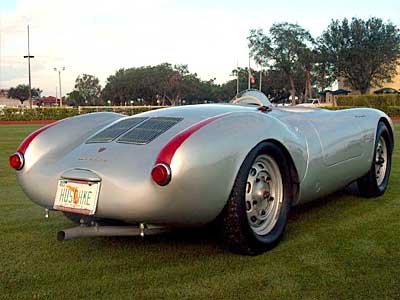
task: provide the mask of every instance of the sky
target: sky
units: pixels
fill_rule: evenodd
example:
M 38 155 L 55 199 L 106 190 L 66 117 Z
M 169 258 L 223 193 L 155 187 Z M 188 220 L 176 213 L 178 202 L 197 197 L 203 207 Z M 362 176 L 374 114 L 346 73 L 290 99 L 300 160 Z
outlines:
M 21 83 L 28 84 L 28 73 L 27 60 L 22 57 L 27 54 L 27 25 L 30 25 L 30 49 L 35 58 L 31 60 L 32 86 L 43 90 L 43 95 L 55 95 L 58 84 L 58 74 L 53 69 L 66 67 L 62 74 L 62 91 L 63 95 L 73 90 L 76 77 L 84 73 L 97 76 L 104 87 L 107 78 L 121 68 L 137 67 L 168 62 L 174 64 L 187 64 L 190 70 L 204 80 L 215 78 L 219 84 L 233 78 L 229 75 L 238 63 L 245 67 L 248 63 L 248 50 L 246 38 L 251 28 L 263 28 L 266 32 L 272 24 L 278 22 L 287 22 L 296 23 L 309 30 L 314 37 L 320 35 L 332 19 L 378 17 L 400 26 L 400 0 L 362 1 L 337 0 L 333 1 L 313 0 L 247 1 L 225 0 L 203 0 L 199 1 L 183 0 L 114 0 L 110 1 L 94 0 L 0 0 L 0 88 L 8 88 Z

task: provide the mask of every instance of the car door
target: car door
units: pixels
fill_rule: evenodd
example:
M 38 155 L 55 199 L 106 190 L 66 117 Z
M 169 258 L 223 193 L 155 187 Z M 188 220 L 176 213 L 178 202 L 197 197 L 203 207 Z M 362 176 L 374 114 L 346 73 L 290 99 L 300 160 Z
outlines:
M 356 120 L 355 116 L 351 114 L 342 112 L 332 112 L 327 114 L 322 118 L 315 118 L 311 120 L 311 122 L 315 128 L 318 134 L 322 148 L 324 165 L 328 166 L 332 166 L 336 164 L 362 156 L 364 151 L 363 140 L 361 134 L 362 130 Z

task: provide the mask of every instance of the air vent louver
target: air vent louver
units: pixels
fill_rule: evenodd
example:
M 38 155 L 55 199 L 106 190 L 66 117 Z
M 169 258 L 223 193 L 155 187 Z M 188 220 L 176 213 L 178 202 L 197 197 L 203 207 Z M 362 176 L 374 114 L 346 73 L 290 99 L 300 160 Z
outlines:
M 136 118 L 128 118 L 118 122 L 106 128 L 88 140 L 87 143 L 104 143 L 113 141 L 115 139 L 132 128 L 136 126 L 148 118 L 138 117 L 134 117 Z
M 126 133 L 116 141 L 122 143 L 141 144 L 147 144 L 178 123 L 182 120 L 182 118 L 164 117 L 154 117 L 156 118 L 151 118 Z

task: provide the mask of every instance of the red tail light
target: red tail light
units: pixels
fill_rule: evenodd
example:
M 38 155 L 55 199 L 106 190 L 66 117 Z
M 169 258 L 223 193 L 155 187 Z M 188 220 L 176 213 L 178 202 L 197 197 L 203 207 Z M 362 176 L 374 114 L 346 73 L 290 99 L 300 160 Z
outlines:
M 16 152 L 16 153 L 10 156 L 9 158 L 9 162 L 10 166 L 16 170 L 20 170 L 23 168 L 24 164 L 24 157 L 22 153 Z
M 178 149 L 190 136 L 203 127 L 212 122 L 231 113 L 222 113 L 224 114 L 217 115 L 201 121 L 184 130 L 171 139 L 164 147 L 160 152 L 156 160 L 156 163 L 151 172 L 152 179 L 161 186 L 165 186 L 170 182 L 171 178 L 171 171 L 170 166 L 173 157 L 175 153 Z
M 184 130 L 171 139 L 166 145 L 160 152 L 156 160 L 156 164 L 160 163 L 164 163 L 170 165 L 173 157 L 178 148 L 193 134 L 205 126 L 214 121 L 225 116 L 229 115 L 231 113 L 225 113 L 218 115 L 201 121 Z
M 154 166 L 151 172 L 152 179 L 159 185 L 161 186 L 165 186 L 166 185 L 170 182 L 171 178 L 171 171 L 169 166 L 163 163 L 159 163 Z
M 28 147 L 35 138 L 41 133 L 51 127 L 57 124 L 59 122 L 54 122 L 37 130 L 32 133 L 26 138 L 23 141 L 18 148 L 16 153 L 15 153 L 9 157 L 9 162 L 10 166 L 16 170 L 21 170 L 23 167 L 25 162 L 25 158 L 24 156 L 26 151 Z

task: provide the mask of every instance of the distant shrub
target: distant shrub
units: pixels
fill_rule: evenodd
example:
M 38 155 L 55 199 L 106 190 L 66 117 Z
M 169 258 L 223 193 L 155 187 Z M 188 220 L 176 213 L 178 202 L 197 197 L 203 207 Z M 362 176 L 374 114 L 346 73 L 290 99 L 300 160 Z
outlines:
M 392 117 L 396 117 L 400 116 L 400 106 L 388 106 L 384 107 L 374 107 L 384 112 L 388 115 Z M 360 108 L 360 106 L 338 106 L 334 107 L 322 107 L 325 109 L 334 110 L 338 110 L 354 108 Z
M 385 111 L 386 108 L 390 106 L 400 106 L 400 94 L 384 94 L 382 95 L 361 95 L 339 96 L 337 99 L 337 106 L 341 106 L 364 107 L 377 108 Z
M 142 106 L 138 107 L 95 107 L 73 108 L 36 108 L 32 109 L 22 108 L 6 108 L 0 109 L 0 120 L 15 121 L 47 120 L 57 120 L 78 115 L 83 114 L 94 112 L 112 111 L 113 112 L 120 113 L 128 115 L 133 115 L 147 111 L 157 109 L 163 107 L 149 107 Z

